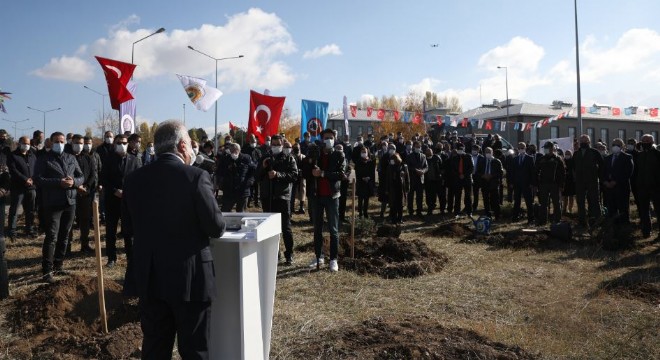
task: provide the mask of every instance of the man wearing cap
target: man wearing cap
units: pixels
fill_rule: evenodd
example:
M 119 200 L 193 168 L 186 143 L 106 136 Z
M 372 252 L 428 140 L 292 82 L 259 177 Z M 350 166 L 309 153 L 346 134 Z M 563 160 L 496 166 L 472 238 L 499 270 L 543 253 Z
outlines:
M 548 216 L 549 199 L 552 201 L 553 211 L 552 223 L 560 222 L 562 213 L 560 200 L 561 192 L 564 186 L 565 178 L 565 165 L 563 161 L 555 152 L 554 144 L 548 141 L 543 145 L 543 151 L 544 155 L 536 162 L 535 171 L 535 175 L 532 180 L 534 186 L 538 186 L 540 207 L 537 224 L 541 226 L 545 226 Z

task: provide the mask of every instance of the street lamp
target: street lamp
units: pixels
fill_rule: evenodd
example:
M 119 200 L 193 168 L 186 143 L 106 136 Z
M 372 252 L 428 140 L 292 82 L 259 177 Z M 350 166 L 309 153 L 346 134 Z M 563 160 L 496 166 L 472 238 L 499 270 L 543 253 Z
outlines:
M 20 123 L 27 121 L 29 121 L 29 118 L 24 120 L 16 121 L 5 119 L 3 118 L 2 120 L 13 123 L 14 133 L 14 141 L 16 141 L 17 133 L 17 124 Z
M 510 134 L 509 112 L 510 102 L 509 104 L 508 83 L 508 67 L 506 66 L 499 66 L 496 68 L 501 69 L 505 69 L 505 78 L 506 96 L 507 106 L 506 104 L 506 109 L 507 133 L 507 137 L 509 141 L 512 141 Z
M 578 31 L 577 1 L 578 0 L 574 0 L 575 27 L 575 35 L 576 57 L 576 64 L 577 86 L 577 117 L 579 129 L 579 135 L 583 134 L 583 127 L 581 109 L 581 84 L 580 75 L 579 54 Z
M 188 48 L 205 56 L 215 61 L 215 88 L 219 87 L 218 86 L 218 61 L 232 59 L 244 58 L 244 55 L 232 56 L 233 57 L 216 58 L 205 53 L 197 49 L 196 49 L 189 45 Z M 216 100 L 215 105 L 215 121 L 214 138 L 214 142 L 215 150 L 217 153 L 218 145 L 218 141 L 217 137 L 218 133 L 217 129 L 218 127 L 217 112 L 218 104 Z
M 33 110 L 43 113 L 43 121 L 44 125 L 43 127 L 44 137 L 46 137 L 46 113 L 52 112 L 54 111 L 61 110 L 61 108 L 57 108 L 49 110 L 42 110 L 27 106 L 27 108 Z
M 135 44 L 152 36 L 165 31 L 165 28 L 160 27 L 158 30 L 153 33 L 134 42 L 133 41 L 132 47 L 131 60 L 131 64 L 135 63 L 134 62 L 134 48 Z
M 91 91 L 101 96 L 102 102 L 102 117 L 103 131 L 105 134 L 105 120 L 106 122 L 105 116 L 104 103 L 105 105 L 104 97 L 108 95 L 97 91 L 85 85 L 83 87 L 86 89 Z

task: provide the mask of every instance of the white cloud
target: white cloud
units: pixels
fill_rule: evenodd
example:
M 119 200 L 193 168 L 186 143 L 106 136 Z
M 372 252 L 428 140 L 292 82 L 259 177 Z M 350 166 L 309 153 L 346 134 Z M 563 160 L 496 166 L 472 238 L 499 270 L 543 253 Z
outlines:
M 424 95 L 428 91 L 435 92 L 438 85 L 442 83 L 442 81 L 434 78 L 423 78 L 419 83 L 410 85 L 408 87 L 409 90 L 419 94 Z
M 93 70 L 90 63 L 76 56 L 71 57 L 67 56 L 62 56 L 58 58 L 51 58 L 50 62 L 42 67 L 34 70 L 29 73 L 44 78 L 63 80 L 77 82 L 84 82 L 93 78 Z
M 131 14 L 131 15 L 127 17 L 128 18 L 122 20 L 118 23 L 110 27 L 110 34 L 111 34 L 120 30 L 124 30 L 128 28 L 128 27 L 132 25 L 136 25 L 140 23 L 140 17 L 135 14 Z
M 314 59 L 329 55 L 333 55 L 337 56 L 342 55 L 342 53 L 338 45 L 332 44 L 326 45 L 322 47 L 318 47 L 311 50 L 306 51 L 303 56 L 304 59 Z
M 276 90 L 289 86 L 296 80 L 296 75 L 281 58 L 297 51 L 296 46 L 283 21 L 275 13 L 267 13 L 256 7 L 247 11 L 230 16 L 222 26 L 207 24 L 191 29 L 170 29 L 135 45 L 134 58 L 137 67 L 133 76 L 138 80 L 168 75 L 174 78 L 175 73 L 183 74 L 206 78 L 210 83 L 214 84 L 215 62 L 208 58 L 187 48 L 189 45 L 217 58 L 236 56 L 242 54 L 243 58 L 218 61 L 218 75 L 219 87 L 224 91 L 244 90 L 251 88 Z M 127 30 L 127 26 L 139 22 L 139 18 L 132 16 L 112 28 L 108 37 L 99 39 L 90 44 L 80 46 L 77 52 L 79 57 L 87 56 L 90 61 L 86 64 L 94 63 L 93 56 L 97 55 L 128 62 L 131 60 L 131 48 L 127 45 L 154 32 L 155 29 L 138 29 L 134 31 Z M 100 67 L 95 73 L 101 75 Z
M 505 66 L 520 72 L 532 72 L 536 70 L 540 61 L 544 57 L 545 53 L 543 48 L 527 38 L 517 36 L 512 39 L 505 45 L 496 47 L 483 54 L 480 58 L 478 64 L 482 68 L 494 71 L 498 71 L 497 66 Z

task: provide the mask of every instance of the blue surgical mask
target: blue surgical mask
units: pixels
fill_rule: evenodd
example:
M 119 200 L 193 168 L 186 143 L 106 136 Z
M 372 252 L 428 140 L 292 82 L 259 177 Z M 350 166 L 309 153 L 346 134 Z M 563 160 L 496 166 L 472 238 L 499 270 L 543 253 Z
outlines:
M 53 143 L 52 146 L 52 151 L 58 154 L 62 154 L 64 150 L 64 143 Z

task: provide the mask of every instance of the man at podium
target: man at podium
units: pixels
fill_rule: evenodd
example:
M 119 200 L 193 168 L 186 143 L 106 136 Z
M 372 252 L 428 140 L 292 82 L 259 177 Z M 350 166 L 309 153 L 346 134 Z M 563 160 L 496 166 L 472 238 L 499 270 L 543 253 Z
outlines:
M 131 173 L 125 180 L 123 198 L 123 230 L 134 236 L 134 246 L 126 277 L 126 286 L 135 285 L 140 301 L 141 328 L 143 332 L 142 359 L 171 359 L 175 336 L 182 359 L 208 359 L 211 302 L 216 296 L 215 276 L 213 260 L 209 246 L 209 238 L 219 238 L 224 233 L 225 223 L 213 194 L 213 186 L 208 172 L 193 166 L 195 157 L 186 128 L 178 121 L 167 121 L 159 125 L 154 136 L 156 161 Z

